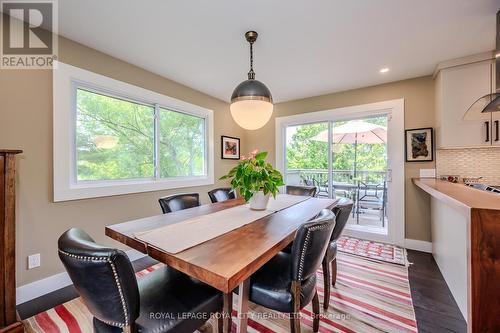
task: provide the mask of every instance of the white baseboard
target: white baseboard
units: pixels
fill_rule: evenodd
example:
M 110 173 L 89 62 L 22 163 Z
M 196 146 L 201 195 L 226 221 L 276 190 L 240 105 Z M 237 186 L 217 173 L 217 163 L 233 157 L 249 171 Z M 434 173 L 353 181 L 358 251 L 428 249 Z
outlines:
M 432 253 L 432 242 L 418 240 L 412 239 L 405 239 L 405 248 L 412 250 L 422 251 L 423 252 Z
M 16 288 L 16 305 L 21 304 L 70 285 L 72 284 L 71 280 L 66 272 L 64 272 L 39 280 L 33 282 Z M 142 253 L 135 250 L 127 250 L 126 253 L 131 261 L 134 261 L 146 256 L 146 255 Z

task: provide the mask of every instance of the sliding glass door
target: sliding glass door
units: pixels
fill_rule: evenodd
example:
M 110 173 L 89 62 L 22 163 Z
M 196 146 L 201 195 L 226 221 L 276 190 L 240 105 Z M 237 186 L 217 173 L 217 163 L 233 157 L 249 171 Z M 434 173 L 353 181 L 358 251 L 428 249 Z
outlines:
M 306 124 L 286 127 L 286 165 L 285 182 L 289 185 L 297 185 L 316 186 L 318 196 L 328 196 L 328 185 L 329 175 L 328 171 L 329 165 L 329 154 L 328 145 L 323 142 L 312 139 L 319 134 L 328 132 L 329 122 L 320 122 L 318 123 Z
M 332 197 L 346 197 L 354 201 L 354 209 L 348 223 L 354 229 L 369 232 L 387 234 L 387 219 L 386 208 L 388 203 L 387 190 L 387 115 L 374 116 L 353 120 L 333 122 L 331 128 L 332 141 L 331 145 L 332 163 Z
M 392 200 L 400 201 L 404 198 L 402 144 L 394 140 L 403 129 L 402 120 L 397 124 L 391 121 L 393 117 L 389 109 L 387 113 L 378 110 L 371 115 L 368 111 L 362 115 L 354 114 L 350 117 L 344 114 L 339 120 L 333 113 L 324 121 L 313 122 L 306 115 L 301 123 L 300 115 L 290 117 L 294 121 L 284 121 L 280 129 L 282 138 L 282 147 L 278 153 L 283 157 L 282 165 L 287 185 L 303 185 L 316 187 L 318 198 L 347 198 L 353 201 L 354 205 L 344 234 L 371 240 L 395 242 L 395 232 L 399 235 L 399 244 L 405 235 L 401 236 L 404 225 L 404 209 L 402 205 L 395 205 Z M 392 172 L 391 159 L 398 172 L 398 182 L 396 187 L 392 182 Z M 391 222 L 398 225 L 391 226 Z

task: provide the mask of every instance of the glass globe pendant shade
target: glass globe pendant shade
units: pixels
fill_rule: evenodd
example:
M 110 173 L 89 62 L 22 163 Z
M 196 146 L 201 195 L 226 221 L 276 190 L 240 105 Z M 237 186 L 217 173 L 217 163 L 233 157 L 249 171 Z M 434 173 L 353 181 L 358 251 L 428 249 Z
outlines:
M 255 100 L 242 100 L 231 104 L 230 108 L 232 117 L 238 125 L 245 129 L 250 130 L 254 130 L 258 129 L 262 127 L 268 122 L 271 117 L 273 109 L 273 104 L 265 101 Z
M 261 128 L 268 122 L 272 115 L 273 107 L 272 97 L 268 88 L 260 81 L 253 79 L 248 79 L 236 87 L 232 95 L 230 108 L 232 117 L 238 125 L 247 130 L 255 130 Z

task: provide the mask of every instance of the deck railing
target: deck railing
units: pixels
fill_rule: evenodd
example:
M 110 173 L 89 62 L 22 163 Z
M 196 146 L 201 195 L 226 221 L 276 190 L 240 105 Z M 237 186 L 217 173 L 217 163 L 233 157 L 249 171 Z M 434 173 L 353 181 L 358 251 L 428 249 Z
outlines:
M 388 171 L 383 170 L 379 171 L 367 170 L 357 170 L 354 176 L 354 170 L 332 170 L 332 181 L 340 183 L 350 183 L 355 184 L 359 181 L 372 184 L 376 184 L 384 182 Z M 288 184 L 304 184 L 306 179 L 313 179 L 322 184 L 326 184 L 328 180 L 328 170 L 324 169 L 290 169 L 286 171 L 286 180 Z
M 385 182 L 387 175 L 387 171 L 357 170 L 355 175 L 354 170 L 332 170 L 333 192 L 335 196 L 347 197 L 354 201 L 355 205 L 353 211 L 352 217 L 357 224 L 364 224 L 364 221 L 371 221 L 369 225 L 378 219 L 383 227 L 385 227 L 386 215 L 386 200 L 387 202 Z M 329 197 L 328 184 L 328 170 L 324 169 L 291 169 L 286 171 L 286 184 L 292 185 L 312 185 L 317 186 L 317 195 L 321 197 Z M 362 205 L 363 199 L 369 197 L 373 200 L 374 196 L 381 198 L 380 205 L 369 208 Z M 356 186 L 353 188 L 342 184 L 351 184 Z M 312 180 L 312 183 L 306 184 L 306 180 Z M 373 221 L 374 213 L 378 214 Z M 360 182 L 365 184 L 363 186 Z

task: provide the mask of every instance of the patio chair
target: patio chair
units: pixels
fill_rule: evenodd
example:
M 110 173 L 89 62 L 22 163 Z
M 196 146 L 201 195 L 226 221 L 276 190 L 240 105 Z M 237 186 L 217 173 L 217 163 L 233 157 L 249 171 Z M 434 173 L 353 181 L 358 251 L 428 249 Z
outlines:
M 372 210 L 378 210 L 380 213 L 380 219 L 382 223 L 382 227 L 385 227 L 385 220 L 386 198 L 386 181 L 378 184 L 369 184 L 359 180 L 358 193 L 358 197 L 356 201 L 356 216 L 358 225 L 359 223 L 359 214 L 361 213 L 361 209 Z
M 312 179 L 314 186 L 316 186 L 317 190 L 316 196 L 319 197 L 319 196 L 324 196 L 328 197 L 329 196 L 328 189 L 327 180 L 326 183 L 319 180 L 315 178 Z M 323 192 L 323 195 L 322 194 Z

